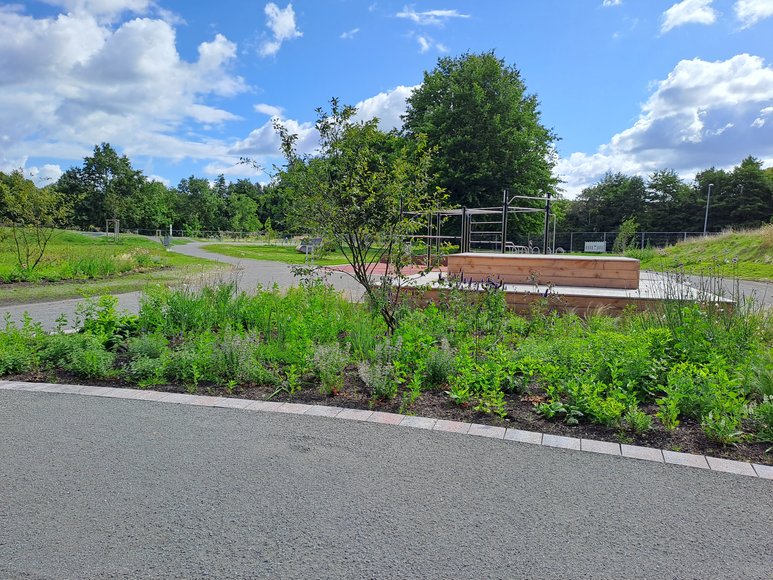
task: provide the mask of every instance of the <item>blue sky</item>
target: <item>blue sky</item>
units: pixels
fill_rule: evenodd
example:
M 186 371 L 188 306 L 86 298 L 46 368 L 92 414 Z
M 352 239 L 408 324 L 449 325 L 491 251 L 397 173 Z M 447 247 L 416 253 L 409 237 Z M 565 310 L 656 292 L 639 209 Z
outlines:
M 301 146 L 310 151 L 314 145 L 314 110 L 336 95 L 343 103 L 359 105 L 361 117 L 379 116 L 384 128 L 399 126 L 406 98 L 439 57 L 494 50 L 497 56 L 519 69 L 529 91 L 538 94 L 543 122 L 559 135 L 557 171 L 570 198 L 611 170 L 646 175 L 659 168 L 673 168 L 689 179 L 701 168 L 733 166 L 750 154 L 773 166 L 773 0 L 444 0 L 408 3 L 379 0 L 297 0 L 293 3 L 233 0 L 194 2 L 178 0 L 30 0 L 20 3 L 0 3 L 0 171 L 22 168 L 41 182 L 81 163 L 97 143 L 109 142 L 148 175 L 173 186 L 187 176 L 268 179 L 237 162 L 241 156 L 251 157 L 268 169 L 281 160 L 271 120 L 274 115 L 299 134 Z

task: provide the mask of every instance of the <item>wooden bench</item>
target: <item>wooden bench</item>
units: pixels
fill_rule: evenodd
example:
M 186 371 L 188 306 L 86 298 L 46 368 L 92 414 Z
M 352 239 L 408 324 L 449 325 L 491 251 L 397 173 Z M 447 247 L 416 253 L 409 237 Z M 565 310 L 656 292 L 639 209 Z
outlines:
M 638 260 L 624 257 L 548 255 L 534 255 L 475 253 L 466 253 L 448 255 L 448 274 L 450 278 L 462 278 L 466 281 L 493 282 L 503 282 L 507 284 L 552 284 L 558 286 L 627 289 L 637 289 L 639 285 L 640 264 Z

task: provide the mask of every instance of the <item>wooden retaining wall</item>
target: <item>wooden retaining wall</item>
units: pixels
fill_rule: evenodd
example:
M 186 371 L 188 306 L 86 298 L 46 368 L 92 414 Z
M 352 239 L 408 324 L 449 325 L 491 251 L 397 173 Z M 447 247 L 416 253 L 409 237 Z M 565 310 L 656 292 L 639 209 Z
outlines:
M 541 255 L 490 254 L 482 253 L 462 253 L 448 255 L 448 276 L 484 282 L 488 280 L 513 284 L 533 284 L 598 288 L 637 289 L 639 285 L 640 263 L 636 259 L 620 257 Z

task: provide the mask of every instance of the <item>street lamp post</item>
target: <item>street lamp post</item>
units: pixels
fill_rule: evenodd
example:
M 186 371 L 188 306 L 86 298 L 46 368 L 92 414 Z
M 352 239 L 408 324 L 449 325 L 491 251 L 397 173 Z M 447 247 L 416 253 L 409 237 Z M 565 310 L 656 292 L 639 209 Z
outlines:
M 710 183 L 708 186 L 708 190 L 706 206 L 704 222 L 704 226 L 703 235 L 706 236 L 707 234 L 707 227 L 709 210 L 710 198 L 712 189 L 714 184 Z

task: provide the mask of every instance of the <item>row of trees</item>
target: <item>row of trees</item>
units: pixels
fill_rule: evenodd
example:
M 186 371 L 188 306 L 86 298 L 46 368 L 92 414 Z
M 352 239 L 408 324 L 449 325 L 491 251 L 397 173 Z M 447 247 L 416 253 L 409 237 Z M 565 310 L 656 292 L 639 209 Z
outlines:
M 401 129 L 387 133 L 391 150 L 427 150 L 427 188 L 445 192 L 447 205 L 474 207 L 500 206 L 503 189 L 518 195 L 539 196 L 561 190 L 554 174 L 556 134 L 541 123 L 537 96 L 529 94 L 518 70 L 488 52 L 439 59 L 435 69 L 424 73 L 423 83 L 409 97 Z M 213 181 L 191 175 L 172 188 L 147 178 L 109 144 L 103 143 L 78 167 L 68 169 L 57 182 L 42 189 L 56 192 L 71 209 L 64 224 L 81 228 L 104 227 L 106 219 L 119 219 L 123 228 L 154 230 L 173 224 L 174 229 L 186 231 L 256 231 L 269 223 L 276 230 L 303 231 L 309 224 L 290 220 L 290 208 L 297 203 L 298 183 L 292 171 L 279 171 L 270 185 L 263 186 L 246 179 L 228 183 L 222 175 Z M 750 156 L 732 171 L 710 169 L 700 172 L 693 183 L 686 183 L 672 170 L 655 171 L 648 179 L 611 172 L 595 185 L 585 189 L 576 201 L 560 200 L 555 206 L 560 229 L 579 231 L 614 231 L 627 219 L 634 219 L 643 229 L 667 231 L 701 230 L 708 185 L 713 184 L 709 229 L 760 224 L 773 216 L 773 169 L 763 170 L 759 161 Z M 510 222 L 511 233 L 537 233 L 542 227 L 541 215 L 521 216 Z M 0 221 L 14 221 L 13 208 L 0 200 Z M 542 202 L 519 201 L 519 205 L 543 206 Z M 351 110 L 334 103 L 337 114 Z M 325 123 L 337 121 L 332 114 Z M 19 182 L 6 175 L 6 182 Z
M 730 171 L 712 168 L 699 172 L 691 183 L 682 180 L 674 170 L 655 171 L 647 179 L 620 173 L 608 173 L 597 184 L 585 189 L 571 204 L 566 204 L 564 218 L 559 226 L 563 229 L 573 231 L 615 231 L 626 219 L 634 219 L 644 231 L 702 231 L 710 183 L 712 189 L 709 207 L 708 229 L 713 232 L 728 227 L 753 227 L 770 221 L 773 216 L 773 168 L 763 169 L 761 161 L 750 156 Z
M 104 143 L 95 147 L 93 155 L 85 158 L 82 166 L 68 169 L 54 186 L 72 205 L 72 217 L 69 225 L 82 228 L 103 227 L 106 219 L 120 219 L 122 228 L 152 230 L 173 224 L 174 228 L 189 232 L 210 231 L 259 231 L 272 219 L 275 227 L 283 227 L 283 199 L 276 187 L 265 187 L 246 179 L 228 183 L 222 175 L 213 181 L 193 176 L 181 180 L 177 187 L 167 187 L 158 181 L 150 180 L 140 171 L 133 168 L 129 159 L 124 155 L 119 155 L 110 144 Z

